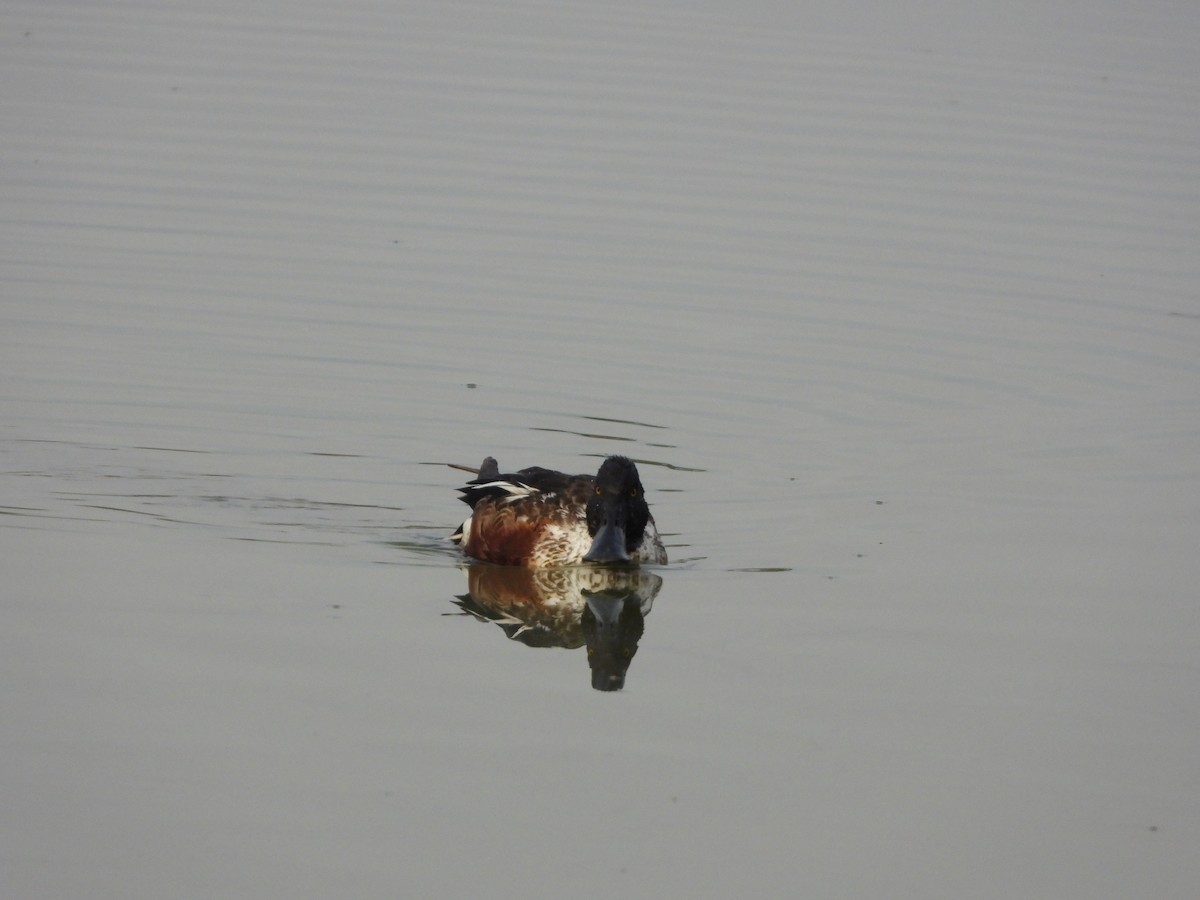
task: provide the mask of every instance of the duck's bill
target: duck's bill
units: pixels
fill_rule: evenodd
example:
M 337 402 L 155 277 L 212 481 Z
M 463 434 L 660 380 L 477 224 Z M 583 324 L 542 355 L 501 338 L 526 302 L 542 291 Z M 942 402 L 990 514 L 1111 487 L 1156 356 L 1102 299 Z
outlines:
M 630 562 L 630 557 L 625 548 L 626 540 L 624 529 L 606 522 L 597 532 L 589 550 L 582 559 L 587 563 L 600 564 L 626 564 Z

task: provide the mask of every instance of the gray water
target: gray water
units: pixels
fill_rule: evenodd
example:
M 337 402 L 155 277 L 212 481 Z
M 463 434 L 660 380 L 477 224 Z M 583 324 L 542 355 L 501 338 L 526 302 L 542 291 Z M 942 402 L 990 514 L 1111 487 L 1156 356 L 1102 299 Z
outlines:
M 1200 9 L 1190 4 L 812 5 L 639 3 L 68 3 L 10 2 L 0 20 L 0 559 L 4 571 L 0 618 L 0 893 L 7 897 L 680 896 L 1191 898 L 1200 882 L 1200 621 L 1196 593 L 1200 523 Z M 584 650 L 528 646 L 459 606 L 470 576 L 445 538 L 463 515 L 454 463 L 591 471 L 612 452 L 636 458 L 670 555 L 621 693 L 594 692 Z

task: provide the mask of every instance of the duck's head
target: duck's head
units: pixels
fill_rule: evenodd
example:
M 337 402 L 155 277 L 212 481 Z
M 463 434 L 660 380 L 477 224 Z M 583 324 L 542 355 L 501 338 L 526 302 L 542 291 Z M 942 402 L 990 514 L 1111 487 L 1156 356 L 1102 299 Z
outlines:
M 632 461 L 622 455 L 606 458 L 598 473 L 586 509 L 587 528 L 592 538 L 591 547 L 583 558 L 585 562 L 597 564 L 626 564 L 630 562 L 630 555 L 642 543 L 650 514 L 636 467 Z

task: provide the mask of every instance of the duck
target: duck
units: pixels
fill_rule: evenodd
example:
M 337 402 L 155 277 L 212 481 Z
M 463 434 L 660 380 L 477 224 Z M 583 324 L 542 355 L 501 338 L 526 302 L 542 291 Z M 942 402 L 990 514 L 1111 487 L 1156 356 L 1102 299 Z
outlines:
M 477 470 L 462 466 L 478 475 L 459 490 L 472 512 L 449 538 L 471 559 L 499 565 L 535 568 L 576 565 L 666 565 L 667 554 L 645 498 L 645 493 L 635 463 L 626 456 L 607 456 L 595 474 L 572 475 L 536 466 L 503 475 L 495 458 L 488 455 Z

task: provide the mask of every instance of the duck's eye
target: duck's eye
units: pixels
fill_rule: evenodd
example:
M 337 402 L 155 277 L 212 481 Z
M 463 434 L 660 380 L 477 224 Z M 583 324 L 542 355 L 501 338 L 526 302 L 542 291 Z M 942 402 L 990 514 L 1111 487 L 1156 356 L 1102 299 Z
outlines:
M 601 496 L 603 492 L 601 487 L 598 485 L 594 488 L 594 492 L 596 496 Z
M 638 488 L 631 488 L 629 492 L 629 497 L 636 498 L 638 495 Z

